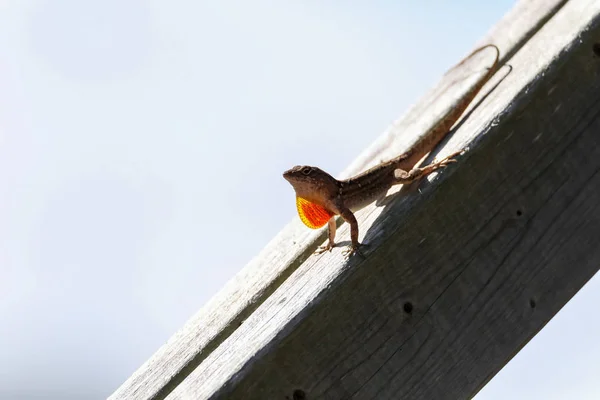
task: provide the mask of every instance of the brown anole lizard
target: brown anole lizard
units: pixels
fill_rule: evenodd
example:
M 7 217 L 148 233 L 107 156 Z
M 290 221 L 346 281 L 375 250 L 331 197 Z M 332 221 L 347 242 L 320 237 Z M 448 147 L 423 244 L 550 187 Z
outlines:
M 461 154 L 464 150 L 454 153 L 438 162 L 434 162 L 422 168 L 414 166 L 443 139 L 463 113 L 479 91 L 495 72 L 500 54 L 498 47 L 490 43 L 475 50 L 461 61 L 455 68 L 459 66 L 475 54 L 487 48 L 496 49 L 496 57 L 488 72 L 481 77 L 469 91 L 456 101 L 451 110 L 404 153 L 386 162 L 382 163 L 346 180 L 338 180 L 319 168 L 310 166 L 296 166 L 284 172 L 283 176 L 293 187 L 296 193 L 297 211 L 302 221 L 310 228 L 316 229 L 328 224 L 329 232 L 328 244 L 319 248 L 318 252 L 330 250 L 335 246 L 336 223 L 334 216 L 339 215 L 350 225 L 351 235 L 351 244 L 343 253 L 347 255 L 360 254 L 359 229 L 354 212 L 379 199 L 394 185 L 410 183 L 454 162 L 457 155 Z

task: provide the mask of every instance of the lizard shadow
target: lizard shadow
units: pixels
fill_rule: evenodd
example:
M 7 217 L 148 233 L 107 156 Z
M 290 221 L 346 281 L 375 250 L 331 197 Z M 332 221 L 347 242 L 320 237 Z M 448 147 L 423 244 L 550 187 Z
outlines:
M 455 133 L 466 121 L 481 105 L 498 87 L 508 76 L 513 70 L 512 66 L 508 64 L 503 64 L 499 70 L 506 66 L 508 70 L 473 106 L 450 130 L 446 136 L 418 165 L 423 166 L 430 164 Z M 396 200 L 413 193 L 417 193 L 422 189 L 426 188 L 434 182 L 422 178 L 417 181 L 407 185 L 403 185 L 398 191 L 393 193 L 384 195 L 374 203 L 378 207 L 382 207 L 386 208 Z M 378 225 L 378 220 L 385 217 L 385 209 L 376 219 L 365 233 L 363 241 L 367 246 L 374 237 L 374 232 L 378 229 L 370 229 Z M 351 243 L 348 241 L 341 241 L 335 244 L 339 246 L 345 245 Z M 341 218 L 337 222 L 338 227 L 342 222 Z

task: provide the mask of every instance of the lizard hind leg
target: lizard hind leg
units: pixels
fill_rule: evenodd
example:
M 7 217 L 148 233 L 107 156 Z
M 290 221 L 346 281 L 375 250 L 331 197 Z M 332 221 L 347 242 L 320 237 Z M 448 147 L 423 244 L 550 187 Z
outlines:
M 428 175 L 437 170 L 445 167 L 451 163 L 457 162 L 458 161 L 454 158 L 463 153 L 463 150 L 461 150 L 452 154 L 437 162 L 434 162 L 426 166 L 414 168 L 407 172 L 403 170 L 399 169 L 394 172 L 395 184 L 408 184 Z

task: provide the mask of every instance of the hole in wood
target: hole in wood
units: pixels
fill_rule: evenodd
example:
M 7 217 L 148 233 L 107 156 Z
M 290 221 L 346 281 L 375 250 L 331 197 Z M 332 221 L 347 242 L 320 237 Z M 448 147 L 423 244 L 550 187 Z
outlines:
M 303 390 L 299 389 L 295 389 L 293 393 L 293 400 L 305 400 L 307 399 L 306 394 Z
M 593 46 L 593 51 L 596 56 L 600 57 L 600 43 L 594 43 Z
M 405 302 L 403 306 L 404 311 L 408 314 L 411 314 L 413 310 L 413 305 L 409 302 Z
M 518 217 L 522 216 L 522 211 L 521 210 L 517 210 L 516 213 L 516 214 Z
M 536 302 L 533 298 L 529 300 L 529 304 L 532 309 L 534 309 L 536 306 Z

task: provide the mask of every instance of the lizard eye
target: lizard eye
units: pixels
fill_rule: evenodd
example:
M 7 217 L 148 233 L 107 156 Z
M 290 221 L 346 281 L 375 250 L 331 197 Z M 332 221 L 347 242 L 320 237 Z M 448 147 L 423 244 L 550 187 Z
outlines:
M 305 175 L 309 175 L 311 173 L 312 169 L 309 167 L 305 167 L 302 169 L 302 173 Z

